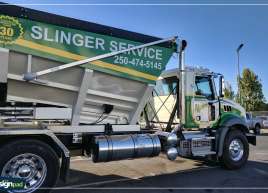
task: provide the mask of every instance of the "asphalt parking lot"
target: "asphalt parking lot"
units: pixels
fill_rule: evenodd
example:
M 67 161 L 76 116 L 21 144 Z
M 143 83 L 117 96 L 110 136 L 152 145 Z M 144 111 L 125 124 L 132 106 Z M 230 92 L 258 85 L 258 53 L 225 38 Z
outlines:
M 113 193 L 126 192 L 130 193 L 135 192 L 172 192 L 176 191 L 185 192 L 204 192 L 208 193 L 213 192 L 255 192 L 268 192 L 268 133 L 257 136 L 257 147 L 251 146 L 249 162 L 245 167 L 239 170 L 231 171 L 225 170 L 216 164 L 203 161 L 196 161 L 179 158 L 172 162 L 166 159 L 164 154 L 157 158 L 130 160 L 114 162 L 93 164 L 91 161 L 78 157 L 74 158 L 71 163 L 71 170 L 68 184 L 59 183 L 53 193 L 80 192 L 109 192 Z

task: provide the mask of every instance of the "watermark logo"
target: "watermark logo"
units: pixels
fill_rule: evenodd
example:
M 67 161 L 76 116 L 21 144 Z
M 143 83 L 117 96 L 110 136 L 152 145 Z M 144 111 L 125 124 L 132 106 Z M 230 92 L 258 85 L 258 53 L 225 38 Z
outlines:
M 0 177 L 0 190 L 20 190 L 25 189 L 25 182 L 21 179 L 16 178 L 12 178 Z
M 0 16 L 0 43 L 6 44 L 10 44 L 14 43 L 17 39 L 21 38 L 23 34 L 23 28 L 21 24 L 18 19 L 16 19 L 12 17 L 1 15 Z

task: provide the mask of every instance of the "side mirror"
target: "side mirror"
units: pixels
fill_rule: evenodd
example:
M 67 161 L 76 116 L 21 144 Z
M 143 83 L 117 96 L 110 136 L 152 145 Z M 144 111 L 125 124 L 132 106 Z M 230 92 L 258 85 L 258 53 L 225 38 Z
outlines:
M 220 75 L 219 78 L 219 97 L 222 97 L 220 98 L 224 97 L 224 91 L 223 93 L 224 85 L 224 79 L 223 75 Z
M 202 91 L 200 89 L 196 89 L 198 90 L 194 93 L 197 95 L 202 95 Z

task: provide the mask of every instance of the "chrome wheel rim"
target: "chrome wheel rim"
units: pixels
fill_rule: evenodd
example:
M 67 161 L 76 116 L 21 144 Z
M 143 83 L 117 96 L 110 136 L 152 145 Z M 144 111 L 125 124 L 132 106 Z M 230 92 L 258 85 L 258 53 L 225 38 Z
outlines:
M 233 161 L 237 161 L 241 160 L 244 154 L 244 146 L 241 140 L 239 139 L 233 139 L 230 144 L 229 147 L 229 151 L 230 157 Z
M 2 173 L 1 171 L 1 176 L 6 177 L 23 179 L 25 182 L 25 189 L 21 190 L 14 190 L 11 192 L 17 192 L 30 193 L 34 191 L 40 187 L 43 183 L 46 177 L 47 173 L 47 167 L 45 162 L 42 158 L 37 155 L 29 153 L 25 153 L 14 157 L 7 162 L 3 168 Z

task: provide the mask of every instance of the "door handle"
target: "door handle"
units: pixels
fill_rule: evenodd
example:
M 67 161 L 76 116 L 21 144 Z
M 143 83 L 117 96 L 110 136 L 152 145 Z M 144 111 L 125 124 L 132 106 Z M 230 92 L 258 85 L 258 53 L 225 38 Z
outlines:
M 214 121 L 216 117 L 216 111 L 215 106 L 211 105 L 210 108 L 210 112 L 211 118 L 210 116 L 212 122 L 213 121 Z
M 201 116 L 196 116 L 196 120 L 199 121 L 201 120 Z
M 219 102 L 217 101 L 208 101 L 208 105 L 211 105 L 209 106 L 214 105 L 212 104 Z

